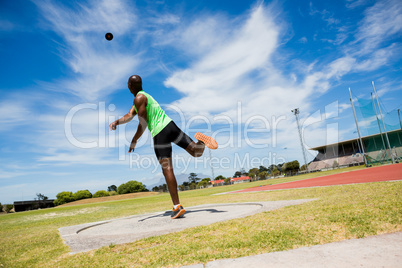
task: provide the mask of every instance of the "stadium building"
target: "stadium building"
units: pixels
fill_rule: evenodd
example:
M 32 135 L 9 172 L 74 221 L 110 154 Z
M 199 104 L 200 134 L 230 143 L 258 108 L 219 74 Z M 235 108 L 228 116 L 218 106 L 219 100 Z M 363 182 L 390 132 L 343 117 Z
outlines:
M 308 171 L 323 170 L 336 167 L 343 167 L 366 164 L 363 156 L 363 152 L 358 138 L 340 142 L 316 147 L 310 149 L 318 152 L 315 158 L 308 166 Z M 364 148 L 363 148 L 366 155 L 366 160 L 368 165 L 379 163 L 385 163 L 387 162 L 392 163 L 390 152 L 388 148 L 385 133 L 380 134 L 375 134 L 362 137 L 363 144 Z M 402 129 L 392 130 L 387 132 L 391 149 L 395 161 L 401 162 L 402 152 Z

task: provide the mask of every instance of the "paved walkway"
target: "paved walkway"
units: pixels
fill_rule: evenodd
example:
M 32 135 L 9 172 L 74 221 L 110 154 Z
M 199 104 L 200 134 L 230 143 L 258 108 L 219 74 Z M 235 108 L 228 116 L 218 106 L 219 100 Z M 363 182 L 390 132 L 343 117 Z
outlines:
M 256 267 L 276 267 L 274 268 L 295 267 L 301 268 L 308 267 L 327 267 L 325 268 L 339 267 L 343 268 L 348 267 L 383 267 L 402 268 L 402 232 L 395 233 L 373 236 L 361 239 L 354 239 L 331 243 L 327 244 L 301 248 L 286 251 L 269 253 L 233 259 L 226 259 L 214 261 L 205 264 L 199 264 L 187 266 L 182 266 L 188 268 L 239 268 L 243 267 L 247 268 Z

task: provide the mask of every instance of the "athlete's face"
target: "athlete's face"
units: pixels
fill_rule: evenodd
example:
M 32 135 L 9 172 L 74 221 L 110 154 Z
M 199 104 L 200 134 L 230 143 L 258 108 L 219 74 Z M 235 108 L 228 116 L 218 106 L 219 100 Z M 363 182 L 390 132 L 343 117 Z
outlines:
M 135 94 L 135 92 L 133 84 L 129 79 L 128 84 L 128 88 L 132 94 Z

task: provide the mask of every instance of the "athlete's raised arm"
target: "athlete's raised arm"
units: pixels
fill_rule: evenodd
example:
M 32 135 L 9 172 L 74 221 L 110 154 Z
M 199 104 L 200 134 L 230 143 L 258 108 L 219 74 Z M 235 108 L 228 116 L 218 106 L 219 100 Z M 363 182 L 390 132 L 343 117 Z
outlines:
M 137 142 L 140 137 L 141 137 L 147 126 L 147 112 L 146 108 L 147 104 L 147 98 L 144 94 L 139 94 L 135 97 L 134 104 L 137 108 L 138 113 L 139 123 L 137 130 L 133 138 L 130 146 L 129 153 L 134 151 Z
M 113 122 L 109 125 L 110 129 L 111 130 L 115 130 L 117 125 L 125 124 L 131 121 L 134 117 L 137 114 L 135 110 L 135 106 L 133 105 L 127 114 L 122 117 L 119 119 Z

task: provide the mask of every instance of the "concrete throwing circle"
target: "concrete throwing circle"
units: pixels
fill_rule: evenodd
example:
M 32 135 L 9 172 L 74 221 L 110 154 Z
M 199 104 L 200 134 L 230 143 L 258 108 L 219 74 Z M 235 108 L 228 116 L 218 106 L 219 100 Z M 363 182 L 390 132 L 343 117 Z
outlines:
M 132 242 L 143 238 L 171 233 L 198 226 L 207 225 L 217 222 L 244 217 L 262 212 L 281 208 L 286 206 L 295 205 L 314 200 L 315 199 L 304 199 L 302 200 L 270 201 L 271 202 L 240 203 L 203 205 L 186 208 L 186 212 L 183 218 L 175 219 L 170 219 L 171 211 L 162 212 L 139 215 L 107 221 L 97 222 L 60 228 L 59 231 L 66 244 L 70 247 L 73 253 L 88 251 L 94 249 L 113 244 L 120 244 Z

